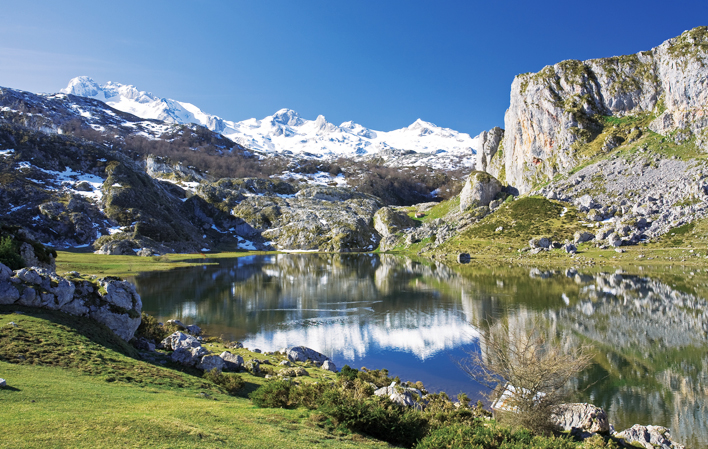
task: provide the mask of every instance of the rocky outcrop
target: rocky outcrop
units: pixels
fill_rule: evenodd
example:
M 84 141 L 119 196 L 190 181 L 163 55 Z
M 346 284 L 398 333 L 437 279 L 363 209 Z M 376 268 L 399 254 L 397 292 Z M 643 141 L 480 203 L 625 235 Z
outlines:
M 330 361 L 329 357 L 314 350 L 303 346 L 296 347 L 291 347 L 286 350 L 286 355 L 289 360 L 295 362 L 306 362 L 308 359 L 315 363 L 322 364 L 327 361 Z
M 589 142 L 602 132 L 603 125 L 598 121 L 597 116 L 624 116 L 630 114 L 653 113 L 659 115 L 648 127 L 663 136 L 680 129 L 686 138 L 694 136 L 699 147 L 708 149 L 708 51 L 708 27 L 698 27 L 666 42 L 651 50 L 631 55 L 583 61 L 569 60 L 545 67 L 541 72 L 518 75 L 512 83 L 510 106 L 505 116 L 505 132 L 503 142 L 503 169 L 490 171 L 496 176 L 504 175 L 502 180 L 519 189 L 521 193 L 528 192 L 534 183 L 552 178 L 558 173 L 567 173 L 579 163 L 583 156 L 575 153 L 579 144 Z M 606 151 L 632 136 L 607 133 L 602 151 Z
M 502 185 L 497 179 L 485 172 L 477 171 L 473 171 L 469 176 L 460 194 L 460 211 L 463 212 L 471 207 L 475 208 L 489 205 L 492 200 L 496 199 L 497 195 L 502 192 Z
M 671 440 L 670 432 L 667 428 L 660 426 L 645 426 L 637 424 L 621 432 L 618 432 L 613 435 L 616 438 L 620 438 L 633 446 L 638 445 L 647 449 L 683 449 L 686 447 Z
M 388 397 L 393 402 L 399 405 L 408 407 L 417 406 L 416 395 L 418 399 L 423 397 L 422 392 L 418 389 L 400 386 L 396 382 L 392 382 L 389 386 L 380 388 L 374 391 L 374 395 L 382 397 Z
M 577 432 L 586 433 L 608 433 L 610 430 L 610 425 L 607 414 L 602 408 L 586 403 L 568 403 L 559 405 L 555 408 L 551 417 L 552 422 L 562 430 L 573 433 Z
M 380 236 L 373 225 L 373 215 L 382 205 L 378 198 L 344 188 L 320 186 L 315 186 L 299 190 L 296 195 L 275 193 L 249 196 L 238 204 L 232 211 L 233 216 L 241 218 L 257 231 L 277 249 L 290 250 L 313 250 L 337 252 L 368 251 L 375 249 L 379 244 Z
M 484 131 L 475 138 L 481 140 L 481 148 L 478 147 L 475 162 L 475 170 L 479 171 L 490 172 L 492 165 L 492 161 L 497 152 L 504 135 L 504 130 L 498 127 L 495 127 L 488 131 Z
M 56 310 L 73 315 L 85 316 L 105 325 L 118 336 L 126 341 L 131 340 L 141 321 L 142 302 L 133 284 L 111 277 L 98 279 L 94 282 L 80 280 L 72 281 L 40 268 L 25 268 L 12 272 L 5 266 L 0 263 L 0 304 L 8 305 L 13 304 Z
M 395 234 L 405 229 L 415 227 L 416 222 L 403 212 L 400 212 L 390 207 L 383 207 L 374 214 L 373 221 L 374 227 L 379 234 L 383 237 L 387 237 Z

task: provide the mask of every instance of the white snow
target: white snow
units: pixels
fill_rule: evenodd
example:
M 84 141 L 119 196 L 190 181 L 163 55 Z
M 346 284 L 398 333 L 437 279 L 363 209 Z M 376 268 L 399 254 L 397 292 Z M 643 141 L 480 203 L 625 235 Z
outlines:
M 14 153 L 14 149 L 8 149 L 4 150 L 0 150 L 0 156 L 5 156 L 3 157 L 9 156 Z
M 344 122 L 338 126 L 329 122 L 321 114 L 314 120 L 303 119 L 294 110 L 282 109 L 260 120 L 253 118 L 241 121 L 231 121 L 205 113 L 193 104 L 162 98 L 129 85 L 111 82 L 100 85 L 88 76 L 80 76 L 71 80 L 63 93 L 93 98 L 102 101 L 115 108 L 148 119 L 157 119 L 170 123 L 195 123 L 220 133 L 247 148 L 270 154 L 290 154 L 318 158 L 329 158 L 374 155 L 391 150 L 413 151 L 428 157 L 421 161 L 417 161 L 416 165 L 445 165 L 451 161 L 460 159 L 463 165 L 474 166 L 474 154 L 482 148 L 482 136 L 476 137 L 418 119 L 408 127 L 388 132 L 373 130 L 351 121 Z
M 257 250 L 257 249 L 254 243 L 239 236 L 238 239 L 238 248 L 246 250 L 253 251 Z

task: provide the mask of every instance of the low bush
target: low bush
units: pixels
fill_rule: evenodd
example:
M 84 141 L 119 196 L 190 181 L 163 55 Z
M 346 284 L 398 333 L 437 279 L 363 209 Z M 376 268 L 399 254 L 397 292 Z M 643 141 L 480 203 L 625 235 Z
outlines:
M 426 434 L 427 423 L 424 417 L 418 412 L 393 404 L 386 398 L 379 398 L 375 396 L 364 399 L 360 399 L 346 391 L 335 389 L 329 389 L 323 393 L 317 407 L 318 412 L 327 418 L 323 425 L 324 427 L 342 432 L 360 432 L 381 440 L 400 446 L 411 447 Z
M 416 449 L 461 448 L 508 449 L 570 449 L 576 447 L 573 441 L 568 438 L 545 437 L 533 436 L 529 431 L 523 430 L 512 432 L 509 428 L 487 425 L 480 421 L 476 425 L 456 424 L 438 428 L 426 436 L 416 445 Z
M 254 404 L 262 408 L 284 408 L 291 405 L 290 396 L 291 382 L 277 380 L 268 382 L 249 394 L 249 397 Z
M 145 338 L 156 343 L 161 341 L 169 335 L 165 327 L 159 324 L 156 318 L 142 311 L 141 318 L 141 322 L 135 334 L 136 338 Z
M 19 253 L 19 246 L 16 241 L 9 236 L 5 236 L 0 239 L 0 262 L 7 266 L 14 271 L 24 267 L 24 262 Z
M 215 368 L 210 371 L 205 371 L 203 377 L 205 379 L 221 387 L 231 395 L 235 395 L 245 385 L 245 381 L 238 375 L 234 374 L 224 374 L 217 368 Z

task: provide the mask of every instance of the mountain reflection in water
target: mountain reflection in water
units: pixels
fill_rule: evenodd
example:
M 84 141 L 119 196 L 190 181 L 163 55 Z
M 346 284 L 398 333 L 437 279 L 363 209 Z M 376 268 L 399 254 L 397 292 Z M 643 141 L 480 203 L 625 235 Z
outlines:
M 503 267 L 459 274 L 442 263 L 385 255 L 323 254 L 289 254 L 285 255 L 257 255 L 219 261 L 219 265 L 144 274 L 135 279 L 145 310 L 163 320 L 174 318 L 199 324 L 210 334 L 242 341 L 246 347 L 274 350 L 293 345 L 304 345 L 329 355 L 338 366 L 386 368 L 405 380 L 422 380 L 430 391 L 443 390 L 453 395 L 463 391 L 478 399 L 483 391 L 457 368 L 455 361 L 478 348 L 478 335 L 499 320 L 522 325 L 538 320 L 571 344 L 591 343 L 596 349 L 595 364 L 578 377 L 577 385 L 582 391 L 576 399 L 605 407 L 618 430 L 637 423 L 669 426 L 675 439 L 691 447 L 708 447 L 708 302 L 695 294 L 683 292 L 653 278 L 616 273 L 585 274 L 573 269 L 565 271 L 545 271 Z

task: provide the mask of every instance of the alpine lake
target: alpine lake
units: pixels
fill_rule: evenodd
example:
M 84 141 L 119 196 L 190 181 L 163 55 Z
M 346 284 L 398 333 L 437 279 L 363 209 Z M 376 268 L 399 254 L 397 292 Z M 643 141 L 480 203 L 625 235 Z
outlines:
M 384 369 L 406 381 L 421 381 L 430 392 L 446 391 L 451 397 L 463 391 L 476 402 L 487 390 L 469 378 L 458 366 L 458 361 L 479 349 L 479 332 L 501 322 L 522 326 L 534 321 L 569 344 L 590 344 L 594 349 L 594 364 L 575 379 L 578 392 L 572 401 L 589 402 L 605 409 L 618 432 L 635 424 L 668 426 L 674 439 L 690 447 L 708 447 L 708 270 L 676 266 L 663 268 L 610 266 L 606 267 L 545 269 L 511 266 L 485 267 L 451 266 L 432 260 L 382 254 L 306 254 L 251 255 L 232 259 L 205 260 L 204 266 L 141 274 L 133 279 L 143 300 L 143 310 L 163 320 L 174 319 L 197 324 L 208 334 L 242 342 L 246 348 L 276 351 L 289 346 L 306 346 L 328 355 L 340 369 L 345 364 L 355 368 Z

